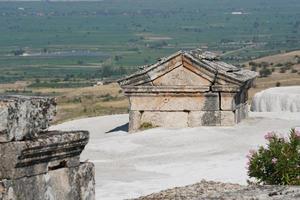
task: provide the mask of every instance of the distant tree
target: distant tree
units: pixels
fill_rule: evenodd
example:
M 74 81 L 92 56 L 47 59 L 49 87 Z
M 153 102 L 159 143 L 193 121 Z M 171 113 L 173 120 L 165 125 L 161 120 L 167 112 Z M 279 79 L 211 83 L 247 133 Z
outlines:
M 16 50 L 12 51 L 12 52 L 15 56 L 19 56 L 24 54 L 25 52 L 25 50 L 21 49 Z
M 253 26 L 256 30 L 259 26 L 259 23 L 257 21 L 255 22 L 254 22 Z
M 286 68 L 285 67 L 281 67 L 279 72 L 281 73 L 285 73 L 286 72 Z
M 104 65 L 102 68 L 102 76 L 104 77 L 108 77 L 112 75 L 113 73 L 113 69 L 112 71 L 111 66 L 107 65 Z
M 266 68 L 261 69 L 259 72 L 260 76 L 262 77 L 266 77 L 272 74 L 272 71 L 269 69 L 265 67 Z
M 252 61 L 248 63 L 250 64 L 248 65 L 253 66 L 257 66 L 257 63 Z
M 281 83 L 280 82 L 276 82 L 276 87 L 280 87 L 281 85 Z
M 126 69 L 122 66 L 119 68 L 119 74 L 122 75 L 128 74 L 127 73 Z
M 41 82 L 39 78 L 36 78 L 35 81 L 35 83 L 40 83 Z
M 268 67 L 269 65 L 269 63 L 267 62 L 261 62 L 260 65 L 262 67 Z
M 257 70 L 257 66 L 252 66 L 251 69 L 252 71 L 256 71 Z
M 297 73 L 299 71 L 295 69 L 293 69 L 292 68 L 291 73 Z
M 77 63 L 79 65 L 83 65 L 85 63 L 81 60 L 78 60 Z
M 273 72 L 275 72 L 275 68 L 274 67 L 270 70 Z

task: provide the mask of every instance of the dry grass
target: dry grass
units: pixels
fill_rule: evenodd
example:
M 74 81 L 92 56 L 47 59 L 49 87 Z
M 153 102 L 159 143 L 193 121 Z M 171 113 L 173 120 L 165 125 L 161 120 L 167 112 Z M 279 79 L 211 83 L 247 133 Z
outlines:
M 62 89 L 54 92 L 58 92 L 62 95 L 57 96 L 58 108 L 58 113 L 55 120 L 56 123 L 78 118 L 113 114 L 126 113 L 128 106 L 128 100 L 123 95 L 120 87 L 116 84 L 111 84 L 102 86 L 81 88 L 75 89 Z M 47 89 L 47 92 L 51 92 L 51 90 Z
M 30 95 L 38 94 L 44 96 L 52 96 L 56 97 L 57 101 L 57 107 L 58 111 L 54 121 L 54 123 L 59 123 L 70 120 L 79 118 L 115 114 L 126 113 L 128 109 L 128 102 L 127 98 L 123 96 L 121 89 L 116 83 L 101 86 L 78 88 L 28 88 L 26 87 L 28 84 L 24 82 L 17 82 L 14 84 L 0 84 L 0 93 L 3 93 L 8 90 L 15 90 L 17 89 L 21 91 L 25 89 L 31 91 Z
M 5 90 L 24 90 L 27 86 L 28 84 L 29 86 L 29 82 L 23 81 L 18 81 L 14 83 L 4 84 L 0 84 L 0 92 L 5 92 Z
M 297 62 L 296 56 L 300 56 L 300 51 L 291 51 L 293 52 L 284 53 L 271 56 L 264 57 L 259 59 L 253 60 L 253 62 L 258 63 L 266 62 L 269 63 L 274 63 L 272 64 L 274 65 L 269 68 L 274 68 L 275 70 L 270 76 L 266 77 L 258 77 L 256 81 L 255 87 L 250 90 L 249 94 L 250 100 L 251 100 L 254 95 L 258 92 L 264 90 L 268 88 L 275 87 L 279 82 L 280 86 L 285 86 L 300 85 L 300 64 L 294 64 L 290 70 L 288 70 L 284 73 L 280 73 L 280 67 L 276 67 L 277 64 L 282 64 L 290 62 L 295 63 Z M 298 71 L 298 73 L 292 73 L 292 69 L 299 70 Z
M 278 54 L 270 56 L 268 56 L 254 60 L 253 61 L 258 63 L 261 62 L 278 63 L 282 63 L 291 62 L 295 61 L 295 56 L 299 56 L 300 58 L 300 50 L 296 51 L 294 51 L 286 53 Z

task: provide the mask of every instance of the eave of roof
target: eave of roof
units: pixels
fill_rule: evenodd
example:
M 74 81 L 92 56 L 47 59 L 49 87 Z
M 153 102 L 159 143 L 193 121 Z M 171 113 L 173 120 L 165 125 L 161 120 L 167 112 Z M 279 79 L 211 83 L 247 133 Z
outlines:
M 197 49 L 193 51 L 179 51 L 167 57 L 160 59 L 160 61 L 155 64 L 149 66 L 133 74 L 121 79 L 117 81 L 121 86 L 132 85 L 140 85 L 152 81 L 148 73 L 150 71 L 162 65 L 176 57 L 180 55 L 184 56 L 189 59 L 194 63 L 196 67 L 204 68 L 219 78 L 226 80 L 233 84 L 242 85 L 249 81 L 253 80 L 257 75 L 257 73 L 249 70 L 241 69 L 229 64 L 219 61 L 215 54 L 207 52 L 202 54 Z

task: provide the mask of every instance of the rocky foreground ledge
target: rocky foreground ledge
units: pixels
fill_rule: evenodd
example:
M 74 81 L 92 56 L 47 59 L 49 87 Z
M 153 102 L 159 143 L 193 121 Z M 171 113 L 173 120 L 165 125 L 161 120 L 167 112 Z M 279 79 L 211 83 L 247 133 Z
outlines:
M 55 99 L 43 97 L 5 96 L 0 96 L 0 200 L 95 200 L 95 182 L 94 175 L 95 171 L 93 163 L 85 162 L 80 162 L 80 155 L 88 142 L 89 138 L 89 132 L 84 130 L 68 131 L 49 131 L 48 128 L 56 112 L 56 104 Z
M 237 184 L 223 183 L 203 180 L 199 183 L 193 185 L 189 185 L 184 187 L 178 187 L 171 189 L 165 190 L 158 193 L 154 193 L 149 195 L 138 198 L 135 200 L 284 200 L 300 200 L 300 186 L 259 186 L 255 185 L 251 186 L 242 186 Z

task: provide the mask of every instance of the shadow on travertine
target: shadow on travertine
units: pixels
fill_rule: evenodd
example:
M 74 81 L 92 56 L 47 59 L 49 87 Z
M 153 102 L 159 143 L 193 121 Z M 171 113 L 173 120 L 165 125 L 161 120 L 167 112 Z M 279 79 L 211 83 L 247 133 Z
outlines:
M 116 127 L 109 131 L 105 132 L 106 134 L 120 131 L 127 132 L 128 132 L 129 124 L 130 123 L 125 123 L 127 124 L 124 124 L 120 126 Z

